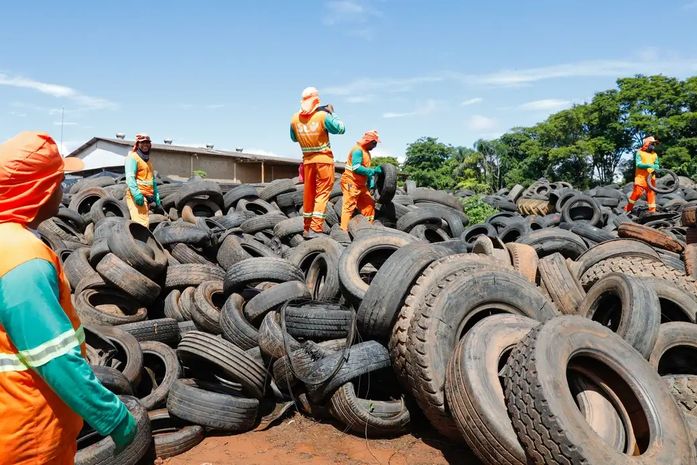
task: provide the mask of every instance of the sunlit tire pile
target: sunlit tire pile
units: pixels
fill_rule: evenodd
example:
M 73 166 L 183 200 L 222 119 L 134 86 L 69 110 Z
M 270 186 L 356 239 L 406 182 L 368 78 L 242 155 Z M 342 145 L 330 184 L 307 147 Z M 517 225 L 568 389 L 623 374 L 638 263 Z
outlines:
M 41 224 L 39 234 L 61 257 L 78 312 L 86 328 L 89 360 L 103 384 L 124 398 L 141 426 L 134 444 L 114 457 L 113 442 L 85 427 L 79 438 L 76 464 L 134 464 L 145 456 L 171 457 L 192 448 L 208 434 L 236 434 L 268 426 L 288 400 L 305 415 L 336 423 L 341 428 L 359 436 L 388 437 L 408 433 L 411 421 L 427 421 L 448 440 L 467 444 L 485 464 L 693 464 L 697 431 L 697 195 L 693 181 L 682 179 L 674 192 L 658 195 L 658 213 L 647 214 L 639 201 L 632 216 L 623 213 L 628 187 L 608 186 L 581 192 L 566 184 L 541 180 L 529 187 L 518 186 L 484 198 L 502 212 L 471 226 L 460 205 L 467 192 L 448 193 L 406 184 L 406 189 L 396 188 L 396 171 L 388 167 L 378 180 L 376 224 L 354 216 L 347 234 L 338 228 L 342 196 L 337 182 L 327 209 L 326 236 L 303 240 L 302 185 L 293 180 L 277 180 L 263 186 L 241 185 L 223 189 L 218 183 L 197 178 L 181 183 L 159 179 L 164 210 L 151 216 L 150 229 L 126 220 L 123 180 L 101 177 L 82 180 L 70 188 L 58 216 Z

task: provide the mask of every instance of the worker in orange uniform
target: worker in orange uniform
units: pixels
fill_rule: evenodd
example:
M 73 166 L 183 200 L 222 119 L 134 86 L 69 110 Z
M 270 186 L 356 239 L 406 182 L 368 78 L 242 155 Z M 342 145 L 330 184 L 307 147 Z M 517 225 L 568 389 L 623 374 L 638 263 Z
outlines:
M 151 140 L 147 134 L 137 134 L 133 148 L 127 155 L 125 163 L 125 169 L 127 189 L 125 198 L 132 221 L 139 223 L 146 227 L 149 227 L 149 204 L 154 202 L 158 207 L 162 207 L 154 175 L 154 171 L 150 160 Z
M 636 167 L 635 172 L 634 187 L 627 204 L 625 208 L 625 212 L 631 212 L 635 203 L 642 195 L 645 191 L 648 205 L 648 212 L 656 212 L 656 193 L 648 187 L 648 178 L 651 173 L 660 168 L 659 162 L 655 147 L 658 141 L 655 137 L 651 136 L 643 139 L 643 144 L 641 148 L 635 155 L 635 163 Z
M 63 196 L 61 184 L 66 170 L 77 170 L 83 162 L 76 158 L 62 158 L 53 139 L 45 133 L 23 132 L 0 145 L 0 283 L 0 427 L 0 465 L 73 465 L 77 446 L 76 440 L 85 419 L 100 435 L 111 435 L 119 451 L 134 440 L 138 425 L 123 403 L 99 382 L 85 359 L 85 334 L 71 300 L 71 291 L 60 261 L 54 252 L 37 237 L 35 230 L 41 222 L 57 214 Z
M 334 159 L 329 140 L 329 134 L 345 134 L 345 125 L 333 112 L 333 105 L 328 105 L 320 108 L 320 100 L 317 88 L 309 87 L 302 92 L 301 110 L 293 115 L 290 127 L 290 139 L 299 143 L 303 154 L 303 164 L 304 194 L 303 199 L 304 237 L 313 238 L 322 233 L 326 207 L 334 184 Z
M 368 189 L 374 189 L 375 174 L 383 172 L 380 166 L 372 168 L 370 151 L 376 147 L 379 141 L 377 130 L 367 131 L 350 151 L 341 180 L 341 187 L 343 196 L 341 220 L 341 228 L 347 232 L 349 221 L 357 208 L 367 220 L 372 223 L 374 219 L 375 201 Z

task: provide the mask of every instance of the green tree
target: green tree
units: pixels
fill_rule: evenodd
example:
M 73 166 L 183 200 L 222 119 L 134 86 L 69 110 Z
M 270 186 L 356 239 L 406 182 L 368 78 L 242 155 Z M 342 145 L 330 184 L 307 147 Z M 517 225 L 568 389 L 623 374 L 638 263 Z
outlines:
M 371 162 L 372 166 L 378 166 L 384 164 L 390 164 L 394 165 L 398 167 L 400 166 L 400 164 L 396 157 L 392 156 L 375 156 L 377 157 L 372 157 Z
M 437 138 L 429 137 L 422 137 L 407 146 L 405 163 L 403 165 L 403 169 L 409 176 L 413 180 L 419 185 L 439 189 L 451 189 L 455 187 L 457 183 L 452 174 L 457 162 L 454 158 L 455 149 L 450 145 L 439 142 Z

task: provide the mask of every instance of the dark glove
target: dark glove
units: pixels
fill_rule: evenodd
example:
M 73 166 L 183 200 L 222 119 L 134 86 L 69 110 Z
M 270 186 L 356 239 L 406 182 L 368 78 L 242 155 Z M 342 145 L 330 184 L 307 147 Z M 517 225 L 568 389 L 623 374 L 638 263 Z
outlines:
M 134 439 L 138 430 L 138 427 L 134 417 L 129 411 L 127 414 L 110 434 L 110 435 L 116 446 L 115 450 L 115 454 L 122 452 Z

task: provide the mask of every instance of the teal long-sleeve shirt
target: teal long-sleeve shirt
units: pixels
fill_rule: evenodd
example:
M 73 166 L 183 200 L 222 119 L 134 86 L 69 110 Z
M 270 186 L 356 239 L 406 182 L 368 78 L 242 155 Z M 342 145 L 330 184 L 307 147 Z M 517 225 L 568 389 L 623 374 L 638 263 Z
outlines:
M 375 172 L 374 168 L 368 167 L 363 166 L 363 153 L 361 149 L 357 149 L 352 152 L 351 157 L 351 167 L 353 172 L 365 176 L 374 176 Z
M 17 349 L 23 370 L 30 369 L 35 371 L 67 405 L 103 436 L 109 435 L 129 413 L 123 403 L 112 393 L 99 383 L 85 359 L 81 356 L 80 343 L 85 340 L 82 328 L 76 332 L 61 306 L 59 300 L 58 276 L 53 264 L 41 259 L 32 259 L 14 268 L 0 278 L 0 323 Z
M 339 118 L 336 114 L 327 113 L 325 119 L 324 125 L 326 130 L 331 134 L 344 134 L 346 129 L 344 123 Z M 291 123 L 290 128 L 290 137 L 293 142 L 298 142 L 294 129 Z
M 655 167 L 651 164 L 647 164 L 642 162 L 641 156 L 638 151 L 635 155 L 635 161 L 636 167 L 642 169 L 647 169 Z M 659 160 L 657 156 L 655 160 L 655 165 L 656 169 L 660 169 Z

